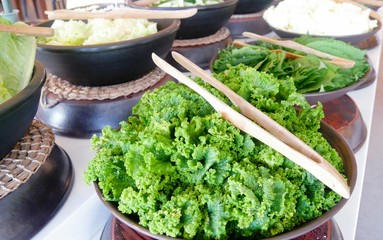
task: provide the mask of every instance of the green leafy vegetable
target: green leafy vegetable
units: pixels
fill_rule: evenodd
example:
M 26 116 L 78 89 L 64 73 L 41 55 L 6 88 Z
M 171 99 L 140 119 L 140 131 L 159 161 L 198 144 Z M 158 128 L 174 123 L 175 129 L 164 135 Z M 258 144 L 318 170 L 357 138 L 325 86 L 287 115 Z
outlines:
M 0 32 L 0 103 L 6 101 L 27 86 L 31 79 L 35 60 L 36 48 L 36 41 L 35 37 L 29 36 L 18 36 L 12 33 L 6 32 Z M 0 24 L 6 24 L 11 25 L 12 23 L 6 19 L 0 16 Z M 17 22 L 16 25 L 21 25 L 26 23 L 21 22 Z
M 287 231 L 297 225 L 319 216 L 333 207 L 342 198 L 306 171 L 269 147 L 241 131 L 225 120 L 201 97 L 186 86 L 170 82 L 152 92 L 146 92 L 133 110 L 133 115 L 125 122 L 121 122 L 121 128 L 117 130 L 107 127 L 103 129 L 101 136 L 94 136 L 91 140 L 92 149 L 98 150 L 96 156 L 90 161 L 83 177 L 88 184 L 96 180 L 106 200 L 117 201 L 120 212 L 138 216 L 140 225 L 149 228 L 152 233 L 188 239 L 242 239 L 246 237 L 263 238 Z M 297 93 L 292 79 L 287 79 L 283 84 L 273 76 L 257 71 L 253 68 L 241 64 L 216 75 L 218 79 L 294 133 L 320 153 L 344 175 L 344 167 L 342 161 L 337 153 L 328 143 L 319 132 L 320 122 L 324 115 L 320 103 L 317 108 L 312 108 L 301 94 Z M 230 104 L 228 99 L 199 79 L 195 80 L 224 101 Z
M 255 45 L 251 45 L 239 48 L 231 46 L 220 51 L 212 66 L 212 71 L 218 73 L 223 71 L 231 66 L 235 66 L 241 63 L 253 67 L 257 70 L 272 74 L 282 80 L 292 77 L 298 92 L 303 93 L 307 93 L 337 90 L 348 86 L 358 81 L 364 77 L 370 68 L 370 65 L 365 57 L 366 51 L 361 50 L 341 41 L 335 39 L 306 36 L 302 36 L 294 40 L 302 44 L 333 55 L 353 60 L 356 62 L 355 67 L 348 69 L 339 67 L 330 63 L 328 63 L 313 55 L 306 55 L 300 52 L 294 52 L 306 56 L 302 58 L 292 59 L 287 58 L 285 54 L 271 51 L 281 47 L 262 42 Z M 293 52 L 290 48 L 288 51 Z

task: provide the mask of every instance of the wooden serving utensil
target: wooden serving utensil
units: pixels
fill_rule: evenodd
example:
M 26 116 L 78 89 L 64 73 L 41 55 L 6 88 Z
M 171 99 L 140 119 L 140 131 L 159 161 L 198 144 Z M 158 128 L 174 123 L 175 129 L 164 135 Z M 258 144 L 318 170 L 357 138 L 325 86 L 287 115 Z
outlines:
M 259 35 L 254 33 L 248 32 L 243 32 L 243 36 L 266 42 L 277 45 L 287 48 L 303 52 L 308 54 L 312 54 L 322 58 L 328 58 L 326 59 L 336 60 L 337 64 L 337 65 L 341 66 L 345 68 L 351 68 L 355 65 L 355 61 L 343 58 L 338 57 L 327 53 L 323 52 L 317 50 L 303 45 L 296 42 L 292 40 L 278 40 Z
M 287 138 L 293 134 L 291 133 L 286 136 L 282 126 L 278 127 L 263 113 L 232 91 L 227 91 L 226 86 L 221 83 L 208 74 L 202 69 L 197 66 L 181 55 L 174 52 L 172 54 L 178 63 L 198 76 L 202 76 L 208 82 L 228 96 L 230 100 L 240 108 L 243 115 L 235 110 L 217 98 L 205 89 L 189 78 L 181 72 L 153 53 L 152 57 L 157 66 L 175 78 L 195 91 L 208 101 L 216 111 L 220 113 L 223 119 L 228 121 L 241 130 L 258 139 L 305 169 L 321 181 L 330 188 L 345 198 L 350 198 L 350 190 L 345 180 L 336 169 L 313 150 L 308 149 L 300 143 L 296 142 L 295 138 L 286 139 L 290 146 L 278 138 Z M 257 122 L 261 122 L 274 132 L 278 137 L 256 124 L 248 118 L 244 116 L 245 114 L 257 116 Z M 292 146 L 298 146 L 298 149 L 293 148 Z M 305 155 L 307 152 L 309 155 Z
M 0 24 L 0 32 L 10 32 L 21 35 L 26 35 L 40 37 L 50 37 L 54 35 L 54 29 L 47 27 L 37 27 L 26 25 L 22 25 L 14 24 L 10 25 L 4 24 Z
M 110 11 L 104 12 L 90 12 L 74 10 L 64 10 L 46 11 L 48 19 L 55 20 L 61 19 L 62 20 L 76 20 L 87 19 L 102 18 L 107 19 L 130 18 L 157 19 L 181 19 L 188 18 L 196 14 L 198 10 L 197 8 L 188 9 L 180 10 L 154 10 L 142 9 L 124 8 L 121 8 Z
M 344 60 L 340 59 L 332 59 L 330 60 L 323 60 L 325 61 L 341 67 L 344 68 L 351 68 L 354 66 L 346 62 L 345 64 Z M 276 52 L 285 53 L 286 57 L 290 59 L 302 58 L 305 56 L 294 53 L 293 53 L 280 49 L 271 50 L 271 51 Z M 242 47 L 250 45 L 250 44 L 238 40 L 234 40 L 233 43 L 234 46 Z
M 369 10 L 370 12 L 370 17 L 376 19 L 381 22 L 381 16 L 375 11 L 359 3 L 365 3 L 369 4 L 371 3 L 370 0 L 357 0 L 357 2 L 350 0 L 334 0 L 335 2 L 340 3 L 348 3 L 357 6 L 362 9 L 365 10 Z M 376 1 L 379 2 L 381 1 Z M 381 4 L 380 6 L 382 6 Z

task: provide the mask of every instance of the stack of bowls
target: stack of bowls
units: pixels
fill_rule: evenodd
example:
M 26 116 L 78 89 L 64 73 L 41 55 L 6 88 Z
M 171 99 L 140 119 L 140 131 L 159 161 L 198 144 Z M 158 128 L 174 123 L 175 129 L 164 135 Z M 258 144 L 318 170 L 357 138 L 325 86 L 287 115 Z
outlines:
M 127 84 L 140 79 L 155 70 L 155 65 L 151 58 L 152 52 L 164 58 L 170 50 L 180 25 L 180 19 L 147 19 L 157 24 L 157 32 L 147 36 L 117 42 L 82 46 L 73 46 L 38 44 L 36 57 L 45 67 L 49 76 L 55 76 L 67 82 L 82 93 L 101 91 L 100 87 L 108 87 L 123 88 Z M 135 95 L 123 96 L 113 99 L 88 99 L 84 100 L 72 99 L 64 99 L 59 96 L 52 94 L 48 91 L 49 95 L 43 92 L 44 102 L 54 101 L 59 97 L 61 102 L 53 106 L 47 107 L 40 104 L 36 117 L 52 128 L 56 134 L 66 135 L 72 137 L 87 138 L 94 134 L 98 134 L 105 125 L 109 125 L 113 127 L 118 127 L 120 121 L 125 120 L 131 113 L 131 108 L 145 91 L 141 91 Z M 50 27 L 54 21 L 47 21 L 38 26 Z

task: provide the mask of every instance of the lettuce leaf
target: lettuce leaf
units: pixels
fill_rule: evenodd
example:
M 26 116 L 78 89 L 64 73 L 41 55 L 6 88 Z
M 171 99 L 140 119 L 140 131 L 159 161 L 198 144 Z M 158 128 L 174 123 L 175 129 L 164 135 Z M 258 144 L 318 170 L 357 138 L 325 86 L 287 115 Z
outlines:
M 4 32 L 0 32 L 0 103 L 1 103 L 9 99 L 27 86 L 31 79 L 35 60 L 36 50 L 36 38 L 31 36 L 19 36 L 12 33 Z M 12 23 L 4 18 L 0 17 L 0 24 L 6 24 L 11 25 Z M 20 22 L 16 22 L 15 25 L 21 25 L 26 23 Z

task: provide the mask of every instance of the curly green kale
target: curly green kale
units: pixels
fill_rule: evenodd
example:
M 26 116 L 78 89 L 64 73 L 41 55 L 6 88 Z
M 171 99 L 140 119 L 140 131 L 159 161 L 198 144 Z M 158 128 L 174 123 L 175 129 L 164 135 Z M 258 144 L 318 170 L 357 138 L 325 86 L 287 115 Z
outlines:
M 140 101 L 133 109 L 134 116 L 121 123 L 121 128 L 117 130 L 107 127 L 102 131 L 102 135 L 92 137 L 92 148 L 97 149 L 97 154 L 89 163 L 84 176 L 86 183 L 97 182 L 107 200 L 118 202 L 118 209 L 125 214 L 138 216 L 140 225 L 148 228 L 152 233 L 188 239 L 225 239 L 264 238 L 288 231 L 297 225 L 319 216 L 333 207 L 342 198 L 306 171 L 285 157 L 249 135 L 244 133 L 222 118 L 204 99 L 187 87 L 173 82 L 167 84 L 151 92 L 145 93 Z M 284 84 L 272 76 L 241 64 L 215 76 L 246 99 L 300 137 L 320 153 L 344 175 L 344 166 L 339 156 L 318 131 L 323 114 L 321 104 L 316 108 L 311 108 L 302 95 L 297 93 L 293 81 L 288 78 Z M 228 99 L 198 79 L 194 79 L 200 84 L 227 103 Z

